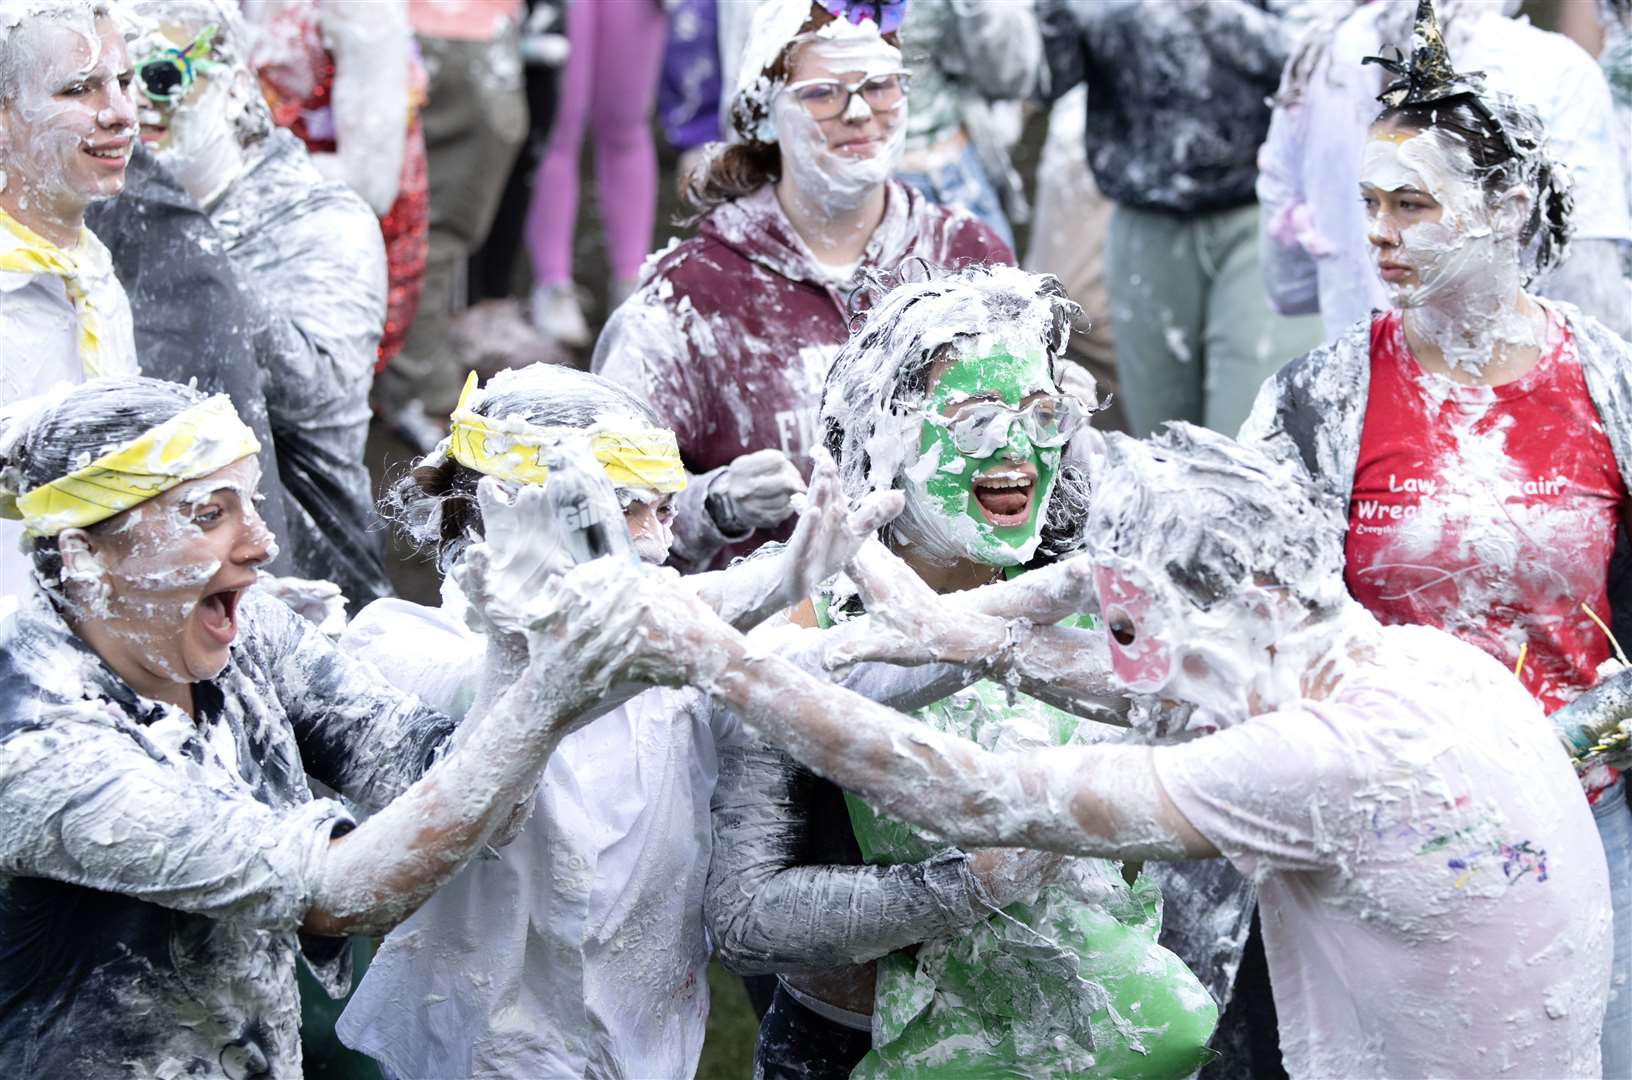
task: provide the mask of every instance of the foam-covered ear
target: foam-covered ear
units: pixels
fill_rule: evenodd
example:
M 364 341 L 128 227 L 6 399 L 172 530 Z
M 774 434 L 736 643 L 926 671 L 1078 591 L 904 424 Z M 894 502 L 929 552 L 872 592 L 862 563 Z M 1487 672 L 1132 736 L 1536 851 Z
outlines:
M 85 529 L 71 528 L 63 531 L 57 536 L 58 549 L 62 564 L 62 579 L 65 589 L 71 581 L 93 590 L 104 584 L 106 568 L 89 533 Z
M 1534 211 L 1535 199 L 1533 193 L 1523 185 L 1517 184 L 1493 196 L 1490 205 L 1490 218 L 1493 231 L 1499 238 L 1519 240 Z

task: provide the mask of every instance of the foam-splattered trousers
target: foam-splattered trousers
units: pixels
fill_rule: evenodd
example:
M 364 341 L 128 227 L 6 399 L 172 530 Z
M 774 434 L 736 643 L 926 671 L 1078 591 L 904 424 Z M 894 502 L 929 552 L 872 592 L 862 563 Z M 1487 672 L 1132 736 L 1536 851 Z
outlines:
M 1185 420 L 1233 436 L 1247 415 L 1261 383 L 1283 365 L 1321 343 L 1321 323 L 1313 316 L 1291 318 L 1277 315 L 1269 307 L 1262 276 L 1258 246 L 1258 206 L 1254 203 L 1235 208 L 1185 213 L 1150 211 L 1117 204 L 1111 219 L 1106 246 L 1106 276 L 1115 332 L 1116 365 L 1124 408 L 1133 434 L 1143 438 L 1164 421 Z
M 1606 1080 L 1632 1080 L 1632 808 L 1628 804 L 1626 776 L 1622 776 L 1612 787 L 1604 791 L 1592 808 L 1594 817 L 1608 862 L 1613 918 L 1611 983 L 1601 1042 L 1603 1073 Z

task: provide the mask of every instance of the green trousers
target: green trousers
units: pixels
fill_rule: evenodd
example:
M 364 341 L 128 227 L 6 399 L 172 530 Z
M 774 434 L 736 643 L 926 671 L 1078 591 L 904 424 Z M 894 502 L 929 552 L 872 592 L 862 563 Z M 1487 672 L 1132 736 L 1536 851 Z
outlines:
M 1252 204 L 1234 209 L 1184 214 L 1146 211 L 1118 205 L 1112 215 L 1106 243 L 1106 274 L 1115 332 L 1116 364 L 1121 401 L 1133 434 L 1143 437 L 1168 420 L 1186 420 L 1233 436 L 1246 416 L 1262 382 L 1284 364 L 1321 343 L 1319 317 L 1280 317 L 1270 309 L 1263 286 L 1258 251 L 1258 206 Z
M 399 408 L 417 397 L 432 415 L 444 417 L 454 408 L 468 369 L 448 336 L 454 316 L 466 308 L 466 260 L 487 238 L 515 160 L 528 131 L 527 103 L 522 87 L 519 48 L 513 31 L 490 43 L 425 37 L 417 38 L 429 78 L 427 100 L 421 112 L 426 145 L 429 191 L 428 254 L 419 309 L 401 351 L 375 380 L 374 400 L 388 412 Z

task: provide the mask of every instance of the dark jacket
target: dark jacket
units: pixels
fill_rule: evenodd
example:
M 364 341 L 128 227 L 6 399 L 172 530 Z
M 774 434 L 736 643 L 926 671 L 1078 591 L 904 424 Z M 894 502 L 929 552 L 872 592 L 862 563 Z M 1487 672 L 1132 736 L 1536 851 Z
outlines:
M 1101 192 L 1118 203 L 1144 210 L 1190 212 L 1232 208 L 1254 202 L 1257 153 L 1271 121 L 1268 100 L 1276 91 L 1292 35 L 1286 21 L 1268 0 L 1038 0 L 1048 68 L 1047 95 L 1058 98 L 1079 83 L 1087 83 L 1085 138 L 1089 163 Z
M 226 394 L 261 444 L 261 515 L 276 538 L 287 541 L 286 498 L 268 418 L 261 370 L 256 361 L 250 316 L 235 272 L 210 221 L 185 191 L 139 143 L 127 168 L 123 194 L 92 206 L 86 215 L 88 225 L 110 251 L 116 273 L 130 300 L 138 359 L 143 375 L 180 383 L 195 380 L 199 391 Z M 287 545 L 265 569 L 276 575 L 299 574 Z

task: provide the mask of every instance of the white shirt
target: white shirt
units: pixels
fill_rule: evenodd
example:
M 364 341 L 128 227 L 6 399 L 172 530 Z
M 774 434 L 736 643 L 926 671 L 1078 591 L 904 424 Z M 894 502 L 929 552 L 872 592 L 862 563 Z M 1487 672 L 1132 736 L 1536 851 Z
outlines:
M 1379 4 L 1358 10 L 1338 27 L 1324 61 L 1310 74 L 1300 103 L 1275 109 L 1259 162 L 1258 194 L 1262 207 L 1264 272 L 1270 297 L 1287 313 L 1309 313 L 1315 294 L 1328 340 L 1373 311 L 1392 306 L 1372 264 L 1358 182 L 1367 129 L 1384 107 L 1378 101 L 1380 69 L 1360 62 L 1379 51 L 1378 20 L 1388 5 Z M 1619 140 L 1607 82 L 1594 60 L 1569 38 L 1490 11 L 1467 8 L 1451 26 L 1450 48 L 1457 71 L 1484 71 L 1487 88 L 1506 93 L 1536 108 L 1546 131 L 1550 156 L 1568 166 L 1575 187 L 1575 239 L 1632 240 Z M 1288 214 L 1298 215 L 1295 229 L 1284 221 Z
M 1538 705 L 1503 666 L 1480 650 L 1431 627 L 1383 627 L 1379 660 L 1348 676 L 1329 700 L 1304 702 L 1183 745 L 1157 748 L 1153 757 L 1163 788 L 1193 826 L 1259 886 L 1259 907 L 1286 1068 L 1292 1077 L 1504 1076 L 1518 1078 L 1600 1076 L 1599 1035 L 1608 989 L 1611 946 L 1608 880 L 1604 853 L 1572 768 Z
M 708 1008 L 702 901 L 711 846 L 710 802 L 717 773 L 717 749 L 741 731 L 693 692 L 649 690 L 564 739 L 549 760 L 527 824 L 509 846 L 477 857 L 387 938 L 337 1026 L 342 1039 L 406 1077 L 692 1077 L 700 1054 Z M 446 590 L 443 609 L 384 599 L 366 607 L 342 637 L 341 647 L 374 662 L 395 684 L 459 719 L 468 706 L 482 668 L 485 640 L 464 627 L 457 596 Z
M 78 320 L 63 279 L 57 275 L 0 271 L 0 408 L 44 392 L 59 383 L 80 384 L 87 378 L 78 353 Z M 97 314 L 104 376 L 123 376 L 139 374 L 128 298 L 114 273 L 109 252 L 95 236 L 87 231 L 78 257 L 90 269 L 82 278 L 91 307 Z M 0 519 L 0 611 L 6 598 L 19 598 L 32 588 L 29 558 L 18 550 L 23 528 L 18 522 Z

